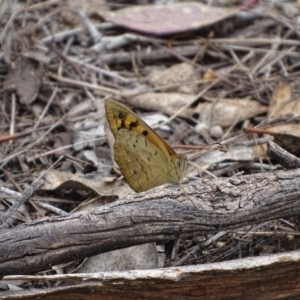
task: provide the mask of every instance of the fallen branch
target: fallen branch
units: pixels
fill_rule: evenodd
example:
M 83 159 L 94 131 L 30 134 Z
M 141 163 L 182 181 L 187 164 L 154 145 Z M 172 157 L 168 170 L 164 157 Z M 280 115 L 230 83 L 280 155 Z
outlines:
M 234 229 L 275 219 L 298 215 L 300 211 L 299 201 L 300 197 L 300 169 L 289 171 L 282 171 L 227 178 L 219 178 L 212 180 L 203 180 L 201 184 L 197 181 L 184 185 L 184 190 L 178 186 L 170 185 L 166 187 L 153 189 L 151 193 L 134 194 L 126 199 L 95 209 L 59 217 L 46 218 L 27 224 L 21 225 L 9 230 L 0 231 L 0 275 L 19 274 L 29 274 L 48 269 L 55 265 L 126 247 L 145 243 L 172 240 L 178 238 L 189 238 L 205 232 Z M 197 204 L 197 208 L 192 204 L 190 197 Z

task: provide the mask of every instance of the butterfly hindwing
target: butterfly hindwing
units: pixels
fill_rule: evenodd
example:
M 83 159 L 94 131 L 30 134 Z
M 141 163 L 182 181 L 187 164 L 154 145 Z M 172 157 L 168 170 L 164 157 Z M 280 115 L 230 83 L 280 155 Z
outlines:
M 145 137 L 133 131 L 126 131 L 123 129 L 118 132 L 114 146 L 115 156 L 115 160 L 119 166 L 122 174 L 127 180 L 132 189 L 138 192 L 144 191 L 167 182 L 173 182 L 172 178 L 172 174 L 170 174 L 168 157 L 154 145 Z

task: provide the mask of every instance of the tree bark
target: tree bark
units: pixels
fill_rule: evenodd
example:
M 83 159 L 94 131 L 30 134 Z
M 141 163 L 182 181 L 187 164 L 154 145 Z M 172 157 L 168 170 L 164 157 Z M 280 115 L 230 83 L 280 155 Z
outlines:
M 8 276 L 10 280 L 22 280 L 44 282 L 66 282 L 67 286 L 52 287 L 47 289 L 36 289 L 21 291 L 14 294 L 10 291 L 1 294 L 1 299 L 14 300 L 26 299 L 37 300 L 77 299 L 86 300 L 95 299 L 99 300 L 130 299 L 148 299 L 152 300 L 169 299 L 180 300 L 184 299 L 195 300 L 218 300 L 223 299 L 238 300 L 253 299 L 257 300 L 276 299 L 284 299 L 300 295 L 299 273 L 300 261 L 300 251 L 256 257 L 251 257 L 222 262 L 149 270 L 134 270 L 119 272 L 109 272 L 31 276 L 26 275 L 20 276 Z M 292 298 L 295 300 L 300 298 Z
M 300 193 L 300 169 L 289 171 L 282 171 L 227 178 L 219 178 L 211 180 L 194 181 L 181 187 L 172 185 L 157 188 L 145 193 L 134 194 L 120 201 L 95 209 L 59 217 L 46 218 L 18 226 L 11 229 L 0 231 L 0 275 L 19 274 L 29 274 L 50 268 L 51 266 L 122 248 L 145 243 L 192 237 L 205 232 L 238 228 L 274 219 L 298 215 L 300 211 L 299 199 Z

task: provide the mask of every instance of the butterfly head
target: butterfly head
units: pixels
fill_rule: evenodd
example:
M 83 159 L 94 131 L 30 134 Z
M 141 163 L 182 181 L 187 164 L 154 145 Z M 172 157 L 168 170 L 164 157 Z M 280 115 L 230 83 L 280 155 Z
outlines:
M 186 174 L 187 172 L 188 166 L 188 162 L 185 156 L 183 155 L 178 155 L 177 153 L 175 160 L 175 165 L 177 168 L 177 173 L 176 171 L 178 178 L 178 182 L 180 182 Z

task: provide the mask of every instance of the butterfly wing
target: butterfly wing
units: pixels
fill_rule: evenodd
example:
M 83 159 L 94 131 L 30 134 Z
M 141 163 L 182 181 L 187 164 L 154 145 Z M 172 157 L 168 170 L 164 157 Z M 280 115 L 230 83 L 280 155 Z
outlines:
M 134 112 L 124 105 L 114 100 L 110 99 L 106 101 L 105 106 L 107 117 L 111 130 L 114 135 L 122 128 L 124 128 L 130 131 L 134 131 L 141 134 L 145 136 L 155 145 L 163 152 L 167 155 L 177 155 L 175 151 L 171 148 L 163 138 L 154 131 L 143 121 L 137 116 Z M 119 117 L 122 116 L 122 118 Z
M 150 141 L 145 136 L 133 131 L 129 131 L 122 129 L 116 134 L 114 147 L 115 155 L 115 160 L 119 166 L 122 174 L 126 178 L 128 183 L 133 190 L 137 192 L 142 192 L 165 183 L 180 182 L 182 178 L 182 173 L 180 169 L 177 165 Z
M 115 162 L 119 165 L 121 172 L 128 182 L 132 189 L 138 192 L 142 192 L 165 183 L 177 183 L 181 181 L 183 177 L 183 173 L 186 168 L 186 161 L 185 157 L 179 155 L 155 132 L 132 111 L 121 103 L 113 100 L 107 100 L 105 104 L 106 114 L 111 130 L 114 135 L 115 139 L 114 149 L 115 153 Z

